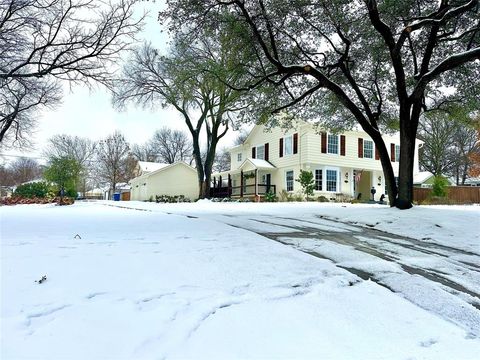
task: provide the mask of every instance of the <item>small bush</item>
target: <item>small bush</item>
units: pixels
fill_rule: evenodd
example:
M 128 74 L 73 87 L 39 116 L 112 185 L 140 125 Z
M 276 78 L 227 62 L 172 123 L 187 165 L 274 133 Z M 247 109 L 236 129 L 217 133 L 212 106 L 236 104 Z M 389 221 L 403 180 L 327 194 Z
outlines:
M 329 202 L 329 199 L 322 195 L 320 195 L 317 199 L 318 202 Z
M 288 202 L 293 201 L 293 195 L 285 190 L 284 188 L 280 193 L 279 196 L 279 201 L 284 202 Z
M 191 200 L 183 195 L 177 195 L 173 196 L 167 195 L 156 195 L 155 198 L 156 203 L 178 203 L 191 202 Z M 153 202 L 153 196 L 151 198 Z
M 441 176 L 438 176 L 434 178 L 431 195 L 433 197 L 445 197 L 447 196 L 449 183 L 447 179 Z
M 298 179 L 295 180 L 301 184 L 303 193 L 304 193 L 307 200 L 308 202 L 309 197 L 312 197 L 314 193 L 315 185 L 315 180 L 312 172 L 310 171 L 300 170 L 300 174 Z M 303 197 L 302 199 L 296 201 L 303 201 Z M 298 199 L 298 196 L 296 196 L 296 199 Z
M 296 193 L 293 197 L 293 201 L 300 202 L 304 201 L 304 197 L 302 193 Z
M 273 191 L 268 191 L 265 195 L 264 199 L 266 203 L 267 202 L 277 202 L 278 200 L 278 198 Z
M 14 195 L 25 198 L 44 198 L 48 196 L 50 189 L 49 185 L 45 182 L 34 182 L 20 185 L 15 189 Z

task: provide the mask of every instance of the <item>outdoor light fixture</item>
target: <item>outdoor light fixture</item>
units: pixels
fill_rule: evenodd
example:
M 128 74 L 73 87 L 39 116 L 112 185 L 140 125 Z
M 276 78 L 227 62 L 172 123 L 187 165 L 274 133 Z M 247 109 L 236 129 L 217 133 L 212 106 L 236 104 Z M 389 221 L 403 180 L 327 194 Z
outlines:
M 349 174 L 347 171 L 345 174 L 345 178 L 344 182 L 347 183 L 348 183 L 348 180 Z
M 382 179 L 380 175 L 378 178 L 378 186 L 381 186 L 381 183 Z

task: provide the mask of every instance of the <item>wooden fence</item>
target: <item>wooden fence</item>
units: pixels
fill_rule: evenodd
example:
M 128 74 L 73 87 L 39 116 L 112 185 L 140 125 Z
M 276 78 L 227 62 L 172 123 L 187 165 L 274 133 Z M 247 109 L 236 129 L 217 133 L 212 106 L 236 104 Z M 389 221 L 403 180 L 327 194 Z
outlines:
M 449 186 L 448 189 L 448 193 L 447 197 L 449 202 L 459 204 L 480 203 L 480 187 L 468 186 Z M 426 188 L 414 188 L 414 192 L 413 197 L 415 202 L 421 203 L 429 198 L 432 189 Z

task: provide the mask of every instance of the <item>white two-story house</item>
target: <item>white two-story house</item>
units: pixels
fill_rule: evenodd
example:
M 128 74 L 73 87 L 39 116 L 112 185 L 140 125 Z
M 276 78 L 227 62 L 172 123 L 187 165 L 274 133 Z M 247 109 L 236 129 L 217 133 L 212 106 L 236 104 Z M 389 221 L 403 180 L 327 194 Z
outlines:
M 231 159 L 231 170 L 212 175 L 212 196 L 250 197 L 259 199 L 269 191 L 279 194 L 284 190 L 290 193 L 298 193 L 302 191 L 300 183 L 296 181 L 301 169 L 312 171 L 315 181 L 315 196 L 323 195 L 329 199 L 348 198 L 371 199 L 371 190 L 373 186 L 376 191 L 374 198 L 377 200 L 386 193 L 384 176 L 378 154 L 370 137 L 364 131 L 349 131 L 338 134 L 318 131 L 313 125 L 300 121 L 296 127 L 285 132 L 282 128 L 267 129 L 260 125 L 254 127 L 243 144 L 230 149 Z M 383 136 L 389 150 L 394 173 L 398 177 L 399 145 L 399 136 Z M 415 168 L 414 172 L 418 172 L 418 143 L 415 152 Z

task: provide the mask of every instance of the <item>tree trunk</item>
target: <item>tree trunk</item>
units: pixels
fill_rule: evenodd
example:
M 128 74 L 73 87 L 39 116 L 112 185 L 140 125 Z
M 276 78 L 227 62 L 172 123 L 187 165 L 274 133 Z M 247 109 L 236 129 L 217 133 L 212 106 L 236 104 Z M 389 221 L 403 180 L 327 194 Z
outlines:
M 199 143 L 198 134 L 194 132 L 192 134 L 193 140 L 192 138 L 193 146 L 193 155 L 195 162 L 197 173 L 199 192 L 198 199 L 202 199 L 206 198 L 205 186 L 205 176 L 203 162 L 201 154 L 200 144 Z
M 391 163 L 390 157 L 388 153 L 387 148 L 383 139 L 379 133 L 378 136 L 372 136 L 372 140 L 374 141 L 376 148 L 379 154 L 383 172 L 384 173 L 385 183 L 387 187 L 388 193 L 389 203 L 391 207 L 395 206 L 397 195 L 397 187 L 393 170 Z
M 395 202 L 395 206 L 400 209 L 408 209 L 412 207 L 413 199 L 413 173 L 415 149 L 416 131 L 416 126 L 411 126 L 414 121 L 401 120 L 400 137 L 400 154 L 399 171 L 398 192 L 398 196 Z

